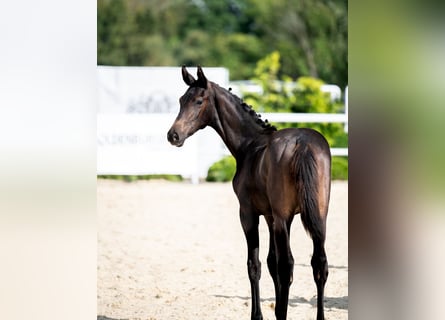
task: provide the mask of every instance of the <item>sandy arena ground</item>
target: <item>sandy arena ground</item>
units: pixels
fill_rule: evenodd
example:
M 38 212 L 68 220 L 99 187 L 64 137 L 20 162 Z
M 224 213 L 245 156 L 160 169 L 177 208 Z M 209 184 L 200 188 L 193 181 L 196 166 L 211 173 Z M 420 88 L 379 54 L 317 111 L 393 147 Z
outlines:
M 98 238 L 97 308 L 98 320 L 130 319 L 134 320 L 205 319 L 250 319 L 250 288 L 247 272 L 246 244 L 239 220 L 237 200 L 230 183 L 205 183 L 197 185 L 159 181 L 144 181 L 128 183 L 108 180 L 97 180 Z M 348 319 L 348 291 L 347 182 L 334 181 L 332 187 L 326 247 L 330 272 L 325 291 L 325 319 Z M 312 242 L 303 229 L 300 219 L 296 217 L 292 225 L 291 246 L 295 262 L 293 283 L 291 287 L 289 299 L 288 319 L 315 319 L 316 309 L 316 289 L 310 264 L 312 249 Z M 275 320 L 273 307 L 275 300 L 272 280 L 267 269 L 268 235 L 266 222 L 261 218 L 260 227 L 260 257 L 262 264 L 262 277 L 260 283 L 263 319 Z

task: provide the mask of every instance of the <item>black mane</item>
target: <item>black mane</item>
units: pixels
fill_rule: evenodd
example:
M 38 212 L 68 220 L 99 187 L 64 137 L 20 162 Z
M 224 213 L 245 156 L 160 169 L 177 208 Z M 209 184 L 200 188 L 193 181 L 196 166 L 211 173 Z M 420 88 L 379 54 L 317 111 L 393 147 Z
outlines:
M 265 133 L 266 132 L 270 132 L 277 131 L 277 128 L 269 123 L 267 119 L 263 121 L 258 113 L 249 105 L 236 95 L 231 92 L 231 88 L 228 89 L 230 90 L 227 90 L 236 101 L 239 105 L 241 105 L 242 109 L 250 115 L 257 124 L 261 126 Z

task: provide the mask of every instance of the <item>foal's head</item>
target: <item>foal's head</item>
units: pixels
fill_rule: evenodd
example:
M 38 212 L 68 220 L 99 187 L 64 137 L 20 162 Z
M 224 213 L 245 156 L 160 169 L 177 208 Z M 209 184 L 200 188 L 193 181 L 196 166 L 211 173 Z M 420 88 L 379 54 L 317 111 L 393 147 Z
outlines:
M 178 115 L 167 135 L 168 141 L 172 144 L 179 147 L 183 145 L 185 140 L 196 132 L 197 130 L 202 129 L 209 124 L 214 115 L 213 101 L 210 96 L 209 84 L 201 68 L 198 65 L 197 77 L 197 81 L 186 69 L 184 65 L 182 68 L 182 76 L 184 81 L 189 87 L 183 96 L 179 99 L 180 105 L 180 110 Z

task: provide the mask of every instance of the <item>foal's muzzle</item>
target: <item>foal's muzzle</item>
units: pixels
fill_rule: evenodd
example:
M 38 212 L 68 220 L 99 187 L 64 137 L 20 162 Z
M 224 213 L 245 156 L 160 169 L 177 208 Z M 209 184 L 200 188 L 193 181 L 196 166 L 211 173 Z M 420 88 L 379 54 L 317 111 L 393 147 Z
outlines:
M 169 142 L 173 145 L 178 147 L 182 146 L 184 141 L 180 139 L 179 135 L 178 134 L 172 127 L 168 132 L 167 134 L 167 138 Z

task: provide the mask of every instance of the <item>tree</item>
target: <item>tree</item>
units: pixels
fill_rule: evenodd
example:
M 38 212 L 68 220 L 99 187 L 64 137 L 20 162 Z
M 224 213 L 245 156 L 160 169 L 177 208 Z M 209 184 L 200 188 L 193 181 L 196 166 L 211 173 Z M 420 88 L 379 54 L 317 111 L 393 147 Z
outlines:
M 327 82 L 337 84 L 344 88 L 347 84 L 347 1 L 334 0 L 328 1 L 318 0 L 250 0 L 256 17 L 256 29 L 264 33 L 266 40 L 271 48 L 281 53 L 283 69 L 292 77 L 309 76 L 320 78 Z
M 343 87 L 347 86 L 347 2 L 343 0 L 165 0 L 160 2 L 156 0 L 98 0 L 98 63 L 109 65 L 187 65 L 222 66 L 229 68 L 231 79 L 247 79 L 253 76 L 256 62 L 265 55 L 275 51 L 280 53 L 282 66 L 280 76 L 285 73 L 294 78 L 302 76 L 312 76 Z

